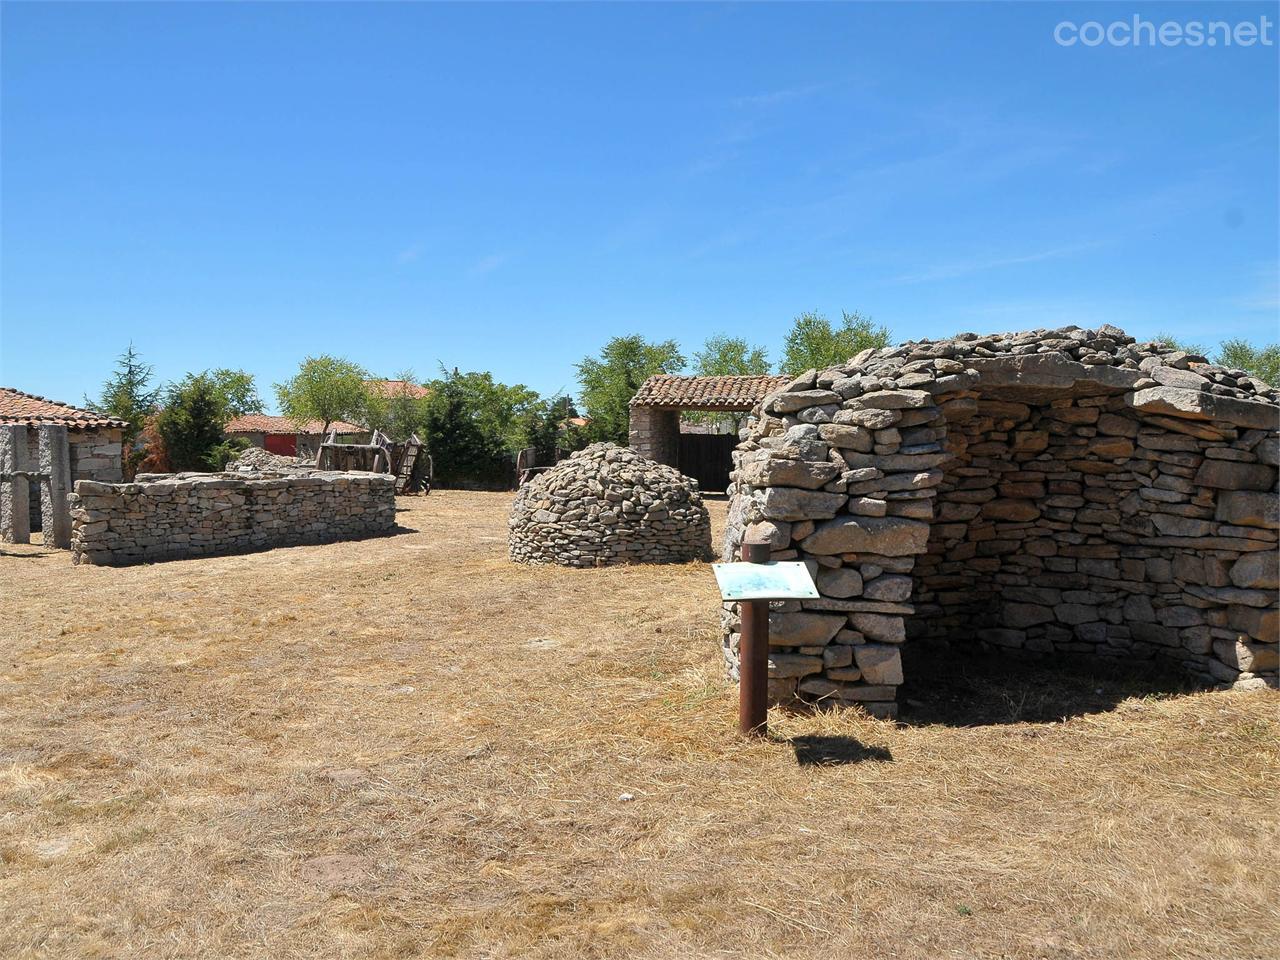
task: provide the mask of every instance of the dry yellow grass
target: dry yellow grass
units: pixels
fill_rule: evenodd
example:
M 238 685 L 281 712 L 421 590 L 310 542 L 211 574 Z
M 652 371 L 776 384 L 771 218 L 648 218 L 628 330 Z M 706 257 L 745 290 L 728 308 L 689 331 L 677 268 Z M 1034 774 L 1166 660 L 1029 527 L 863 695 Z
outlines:
M 584 571 L 517 567 L 505 561 L 505 495 L 443 492 L 402 501 L 405 533 L 391 538 L 125 569 L 71 568 L 65 553 L 10 547 L 0 555 L 0 957 L 832 957 L 1240 958 L 1277 956 L 1278 700 L 1273 694 L 1196 693 L 1125 699 L 1127 687 L 1083 673 L 948 679 L 982 700 L 972 715 L 1012 720 L 1051 683 L 1099 701 L 1066 721 L 896 725 L 855 715 L 773 716 L 770 740 L 746 743 L 734 735 L 734 692 L 720 677 L 714 584 L 705 565 Z M 796 759 L 816 750 L 851 762 L 802 766 Z

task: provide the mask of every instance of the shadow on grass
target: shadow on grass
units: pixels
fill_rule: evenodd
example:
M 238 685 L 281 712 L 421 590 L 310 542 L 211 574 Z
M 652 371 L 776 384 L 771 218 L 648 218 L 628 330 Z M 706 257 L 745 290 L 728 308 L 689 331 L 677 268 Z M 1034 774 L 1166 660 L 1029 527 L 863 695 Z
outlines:
M 888 762 L 893 760 L 891 752 L 885 747 L 865 745 L 855 738 L 847 736 L 800 735 L 790 739 L 799 766 L 833 766 L 854 764 L 866 761 Z
M 1175 665 L 1157 661 L 1131 662 L 1078 655 L 1057 655 L 1038 660 L 1020 660 L 999 653 L 908 643 L 903 650 L 906 682 L 899 692 L 900 722 L 910 725 L 980 726 L 1019 723 L 1054 722 L 1070 717 L 1110 711 L 1126 699 L 1175 696 L 1206 689 L 1207 685 L 1180 672 Z

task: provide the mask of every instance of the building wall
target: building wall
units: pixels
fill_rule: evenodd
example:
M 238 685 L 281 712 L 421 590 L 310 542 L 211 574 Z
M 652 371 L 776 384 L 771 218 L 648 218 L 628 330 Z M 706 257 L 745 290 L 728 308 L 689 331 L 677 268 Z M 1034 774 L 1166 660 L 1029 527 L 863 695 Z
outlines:
M 631 449 L 642 456 L 660 463 L 675 466 L 677 462 L 679 427 L 679 410 L 635 406 L 630 409 L 629 442 Z
M 91 429 L 78 431 L 68 431 L 68 437 L 72 480 L 92 480 L 102 482 L 119 482 L 123 479 L 122 466 L 122 431 L 118 429 Z

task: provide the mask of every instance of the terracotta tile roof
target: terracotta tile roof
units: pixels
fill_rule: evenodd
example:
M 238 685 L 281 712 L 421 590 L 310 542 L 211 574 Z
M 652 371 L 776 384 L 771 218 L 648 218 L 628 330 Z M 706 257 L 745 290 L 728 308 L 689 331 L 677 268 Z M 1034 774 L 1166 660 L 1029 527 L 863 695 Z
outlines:
M 647 379 L 630 402 L 632 406 L 658 407 L 705 410 L 748 411 L 766 396 L 790 382 L 791 377 L 763 375 L 741 376 L 699 376 L 655 375 Z
M 71 429 L 108 428 L 122 428 L 128 425 L 126 421 L 106 415 L 96 413 L 7 387 L 0 387 L 0 423 L 11 424 L 24 424 L 29 426 L 50 425 L 64 425 Z
M 273 434 L 320 434 L 323 430 L 323 422 L 315 420 L 302 424 L 300 430 L 298 424 L 286 417 L 261 414 L 245 414 L 230 421 L 224 431 L 229 434 L 259 432 Z M 336 421 L 330 425 L 330 429 L 336 429 L 339 434 L 360 433 L 368 432 L 365 427 L 342 421 Z
M 402 380 L 365 380 L 366 387 L 372 390 L 376 390 L 385 396 L 394 396 L 405 394 L 416 399 L 428 397 L 431 393 L 430 389 L 414 382 Z

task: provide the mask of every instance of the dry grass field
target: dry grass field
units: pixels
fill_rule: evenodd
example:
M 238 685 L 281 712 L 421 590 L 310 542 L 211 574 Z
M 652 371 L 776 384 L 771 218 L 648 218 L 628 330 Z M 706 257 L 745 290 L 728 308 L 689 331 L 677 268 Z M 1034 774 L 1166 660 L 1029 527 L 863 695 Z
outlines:
M 0 552 L 0 958 L 231 958 L 594 957 L 1259 958 L 1279 955 L 1280 731 L 1276 695 L 1198 692 L 1085 667 L 1039 671 L 957 660 L 918 664 L 901 725 L 848 713 L 773 716 L 770 739 L 745 743 L 735 735 L 735 691 L 721 679 L 714 584 L 706 565 L 581 571 L 516 567 L 505 560 L 506 495 L 446 492 L 401 501 L 403 532 L 390 538 L 124 569 L 72 568 L 66 554 L 13 546 Z

